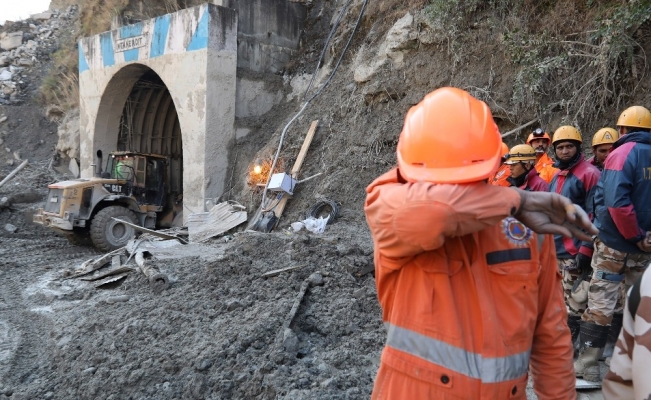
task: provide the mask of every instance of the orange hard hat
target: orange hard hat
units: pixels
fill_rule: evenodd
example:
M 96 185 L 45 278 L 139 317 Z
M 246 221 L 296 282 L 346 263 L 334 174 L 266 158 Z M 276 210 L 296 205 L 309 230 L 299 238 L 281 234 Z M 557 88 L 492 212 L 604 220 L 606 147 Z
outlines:
M 550 138 L 549 134 L 540 128 L 536 128 L 528 137 L 526 143 L 530 145 L 533 140 L 536 139 L 545 139 L 549 142 L 551 142 L 551 138 Z
M 508 153 L 509 155 L 509 149 L 507 145 L 506 144 L 502 142 L 501 146 L 501 150 L 502 158 L 504 158 Z
M 499 167 L 502 153 L 502 143 L 501 136 L 488 107 L 485 103 L 473 97 L 467 92 L 458 88 L 444 87 L 430 93 L 419 103 L 409 110 L 397 146 L 397 160 L 401 175 L 408 181 L 413 182 L 423 181 L 437 183 L 463 183 L 480 181 L 493 175 Z

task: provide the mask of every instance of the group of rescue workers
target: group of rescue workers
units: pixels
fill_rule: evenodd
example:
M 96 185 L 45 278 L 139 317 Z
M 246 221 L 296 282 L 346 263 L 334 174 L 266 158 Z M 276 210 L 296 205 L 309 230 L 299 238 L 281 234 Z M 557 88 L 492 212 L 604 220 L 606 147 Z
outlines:
M 457 88 L 438 88 L 408 112 L 397 147 L 398 166 L 375 180 L 368 188 L 365 211 L 375 246 L 376 277 L 379 297 L 388 334 L 372 398 L 456 398 L 481 399 L 524 398 L 528 372 L 534 376 L 534 388 L 540 399 L 576 398 L 575 380 L 602 381 L 606 399 L 651 399 L 651 297 L 645 315 L 634 305 L 625 319 L 627 291 L 640 280 L 651 258 L 651 111 L 639 105 L 623 110 L 614 128 L 604 127 L 592 135 L 592 157 L 586 160 L 582 149 L 583 139 L 577 127 L 562 125 L 551 136 L 540 127 L 529 134 L 525 144 L 506 147 L 486 104 Z M 636 315 L 644 315 L 649 333 L 645 336 L 631 331 Z M 600 358 L 611 366 L 605 377 L 600 377 Z M 646 339 L 634 354 L 637 337 Z M 547 154 L 551 145 L 555 161 Z

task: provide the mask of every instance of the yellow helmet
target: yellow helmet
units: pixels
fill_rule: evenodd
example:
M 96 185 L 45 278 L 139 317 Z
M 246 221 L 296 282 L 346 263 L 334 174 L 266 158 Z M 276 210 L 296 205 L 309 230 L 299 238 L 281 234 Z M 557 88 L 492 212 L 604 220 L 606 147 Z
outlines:
M 563 141 L 572 140 L 582 143 L 582 138 L 580 132 L 575 128 L 571 126 L 560 126 L 553 134 L 552 144 Z
M 647 108 L 640 106 L 632 106 L 623 111 L 620 115 L 617 122 L 616 126 L 631 127 L 636 127 L 640 128 L 651 129 L 651 112 Z
M 592 142 L 592 147 L 604 144 L 611 144 L 616 142 L 619 138 L 619 133 L 615 129 L 608 127 L 599 130 L 593 135 Z
M 515 164 L 519 162 L 530 161 L 536 162 L 536 155 L 535 151 L 533 147 L 527 144 L 521 144 L 515 146 L 509 151 L 507 161 L 506 159 L 505 164 Z

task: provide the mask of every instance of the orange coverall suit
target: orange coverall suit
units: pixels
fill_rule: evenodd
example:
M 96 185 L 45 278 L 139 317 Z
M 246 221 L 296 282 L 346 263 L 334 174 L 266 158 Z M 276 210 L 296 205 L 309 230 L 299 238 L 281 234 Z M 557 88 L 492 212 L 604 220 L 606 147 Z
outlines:
M 528 370 L 532 373 L 536 392 L 540 399 L 575 399 L 573 353 L 553 241 L 551 235 L 539 236 L 510 216 L 521 202 L 516 191 L 480 183 L 461 185 L 443 185 L 399 182 L 396 168 L 375 180 L 367 189 L 365 212 L 374 242 L 374 254 L 378 295 L 388 333 L 371 399 L 525 399 Z
M 541 157 L 537 159 L 535 166 L 536 171 L 540 174 L 538 175 L 549 184 L 556 173 L 558 173 L 559 169 L 554 167 L 554 162 L 545 152 Z
M 498 169 L 496 173 L 489 179 L 489 183 L 493 185 L 507 187 L 512 186 L 508 180 L 511 175 L 511 172 L 508 164 L 502 164 Z

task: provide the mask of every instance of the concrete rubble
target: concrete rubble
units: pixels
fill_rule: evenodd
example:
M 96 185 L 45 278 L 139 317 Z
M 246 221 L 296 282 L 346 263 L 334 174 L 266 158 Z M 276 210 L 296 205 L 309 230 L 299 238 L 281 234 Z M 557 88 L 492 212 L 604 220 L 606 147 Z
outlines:
M 58 48 L 58 42 L 55 33 L 69 20 L 75 17 L 78 11 L 78 6 L 69 6 L 66 10 L 47 12 L 32 15 L 27 20 L 14 22 L 8 21 L 4 26 L 4 31 L 0 35 L 0 104 L 21 104 L 24 100 L 25 90 L 29 84 L 31 69 L 40 65 L 47 56 Z

